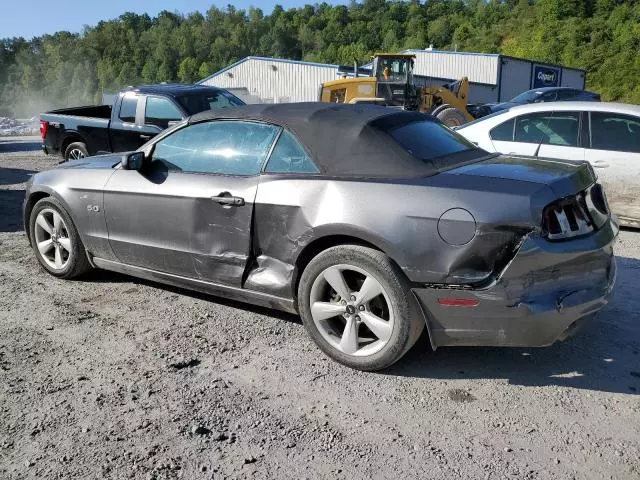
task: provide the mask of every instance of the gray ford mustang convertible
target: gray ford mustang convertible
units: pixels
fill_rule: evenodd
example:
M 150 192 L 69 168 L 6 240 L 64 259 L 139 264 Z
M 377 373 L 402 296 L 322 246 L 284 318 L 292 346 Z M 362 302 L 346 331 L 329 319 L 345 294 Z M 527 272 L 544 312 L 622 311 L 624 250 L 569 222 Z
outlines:
M 602 190 L 588 164 L 499 156 L 482 151 L 429 116 L 374 105 L 299 104 L 257 105 L 198 114 L 164 132 L 134 153 L 85 158 L 35 175 L 29 183 L 24 204 L 25 228 L 38 260 L 49 273 L 61 278 L 73 278 L 95 267 L 299 314 L 310 336 L 327 355 L 349 367 L 375 371 L 393 364 L 411 348 L 425 327 L 431 345 L 544 346 L 569 335 L 581 319 L 592 316 L 606 304 L 616 278 L 612 245 L 618 232 Z

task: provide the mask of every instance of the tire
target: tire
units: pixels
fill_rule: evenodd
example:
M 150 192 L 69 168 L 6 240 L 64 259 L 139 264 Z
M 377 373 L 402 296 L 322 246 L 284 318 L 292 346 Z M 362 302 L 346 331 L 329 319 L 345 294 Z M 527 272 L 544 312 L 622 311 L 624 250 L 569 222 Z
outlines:
M 464 124 L 468 122 L 463 112 L 458 109 L 451 107 L 453 108 L 448 108 L 440 112 L 436 116 L 440 121 L 449 127 L 464 125 Z
M 65 161 L 81 159 L 89 156 L 87 148 L 85 143 L 81 142 L 74 142 L 69 144 L 65 150 L 63 156 Z
M 353 245 L 343 245 L 327 249 L 312 259 L 302 274 L 298 289 L 298 305 L 303 324 L 313 340 L 324 353 L 339 363 L 352 368 L 365 371 L 376 371 L 388 367 L 397 361 L 415 344 L 425 325 L 416 300 L 411 291 L 409 283 L 402 271 L 384 253 L 370 248 Z M 347 301 L 337 290 L 342 290 L 344 296 L 349 296 Z M 345 281 L 340 285 L 339 277 Z
M 86 252 L 76 228 L 69 214 L 59 201 L 52 197 L 47 197 L 37 202 L 31 212 L 29 222 L 29 228 L 31 243 L 36 257 L 41 265 L 47 272 L 56 277 L 66 279 L 71 279 L 79 276 L 91 269 Z M 42 221 L 47 222 L 46 229 Z

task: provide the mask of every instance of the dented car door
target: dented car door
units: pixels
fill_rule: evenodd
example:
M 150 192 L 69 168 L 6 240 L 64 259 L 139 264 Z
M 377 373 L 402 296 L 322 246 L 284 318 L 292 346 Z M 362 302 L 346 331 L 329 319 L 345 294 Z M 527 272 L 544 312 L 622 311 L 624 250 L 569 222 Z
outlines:
M 149 163 L 140 172 L 123 170 L 116 171 L 105 188 L 105 206 L 111 246 L 118 260 L 125 263 L 173 274 L 196 277 L 209 282 L 240 286 L 250 251 L 253 208 L 260 170 L 279 129 L 271 125 L 250 122 L 230 121 L 216 121 L 187 126 L 160 140 L 155 146 Z

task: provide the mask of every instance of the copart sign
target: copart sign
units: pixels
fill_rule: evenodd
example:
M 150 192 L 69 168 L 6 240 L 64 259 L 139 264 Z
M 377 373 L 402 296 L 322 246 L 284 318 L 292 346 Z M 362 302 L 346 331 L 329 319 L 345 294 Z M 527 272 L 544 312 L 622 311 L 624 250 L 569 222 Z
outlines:
M 533 84 L 531 88 L 554 87 L 559 86 L 560 80 L 560 69 L 546 66 L 536 65 L 534 68 Z

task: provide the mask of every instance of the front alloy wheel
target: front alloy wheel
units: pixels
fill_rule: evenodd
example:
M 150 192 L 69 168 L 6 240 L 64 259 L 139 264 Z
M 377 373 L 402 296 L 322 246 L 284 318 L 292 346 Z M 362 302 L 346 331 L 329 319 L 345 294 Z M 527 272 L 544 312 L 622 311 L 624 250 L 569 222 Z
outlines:
M 60 201 L 52 197 L 47 197 L 37 201 L 30 213 L 29 224 L 30 242 L 34 250 L 37 259 L 44 269 L 54 276 L 67 279 L 74 278 L 88 271 L 91 267 L 88 260 L 86 251 L 74 224 L 70 216 Z
M 61 215 L 57 211 L 47 208 L 40 211 L 36 218 L 34 233 L 35 240 L 37 248 L 44 262 L 51 268 L 55 270 L 62 271 L 67 266 L 73 255 L 73 251 L 68 229 Z

